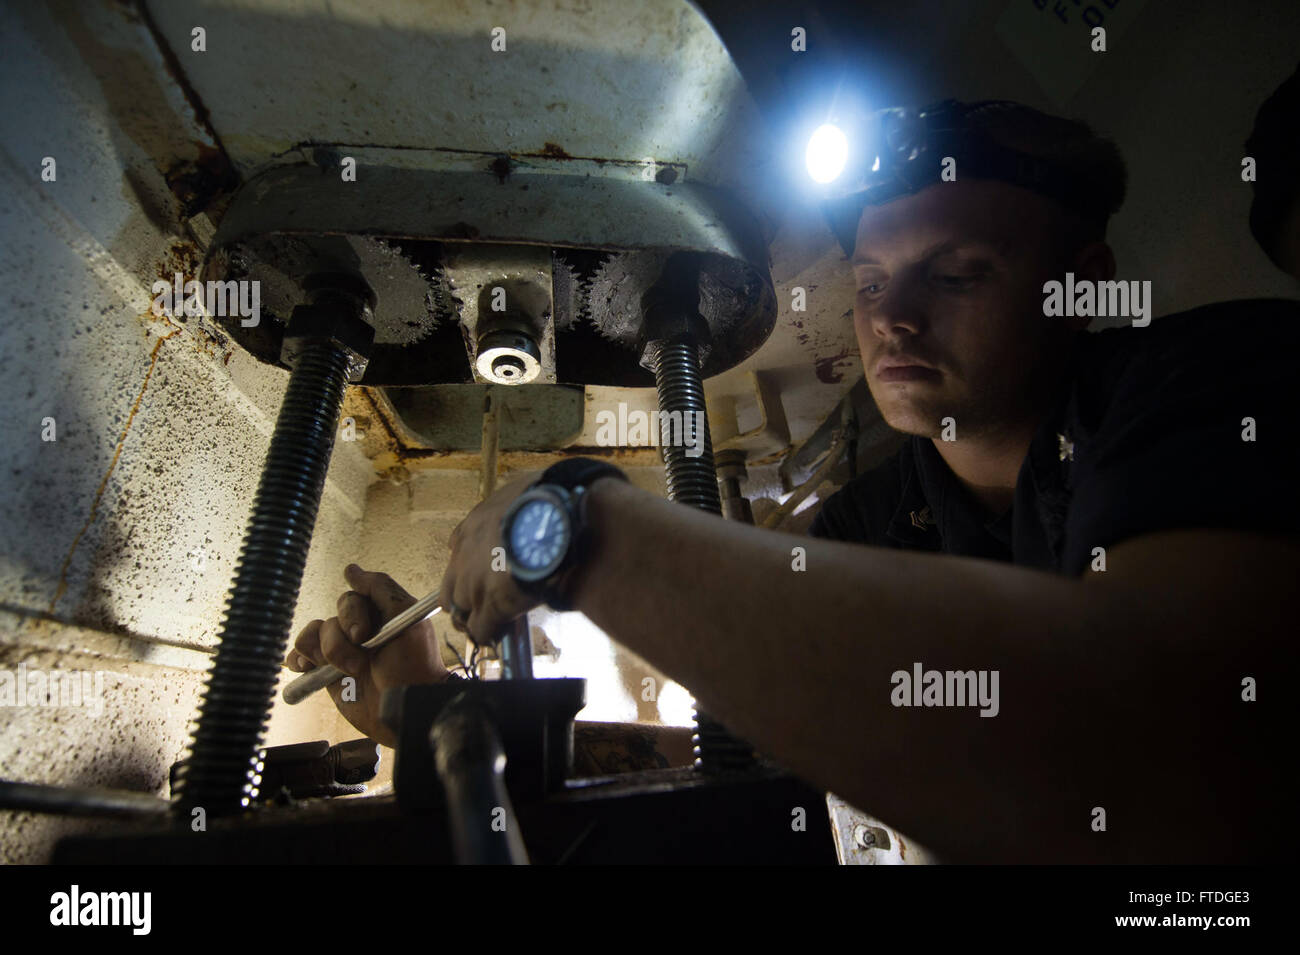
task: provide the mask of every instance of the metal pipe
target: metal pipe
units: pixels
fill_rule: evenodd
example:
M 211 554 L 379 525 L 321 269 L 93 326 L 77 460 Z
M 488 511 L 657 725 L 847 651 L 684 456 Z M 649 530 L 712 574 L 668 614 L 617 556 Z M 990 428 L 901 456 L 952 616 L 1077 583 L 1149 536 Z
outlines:
M 62 815 L 128 817 L 157 816 L 167 813 L 171 807 L 170 801 L 152 795 L 129 791 L 60 786 L 0 780 L 0 809 Z
M 485 395 L 481 435 L 482 471 L 479 494 L 480 500 L 484 500 L 495 491 L 497 477 L 499 438 L 499 413 L 490 384 Z
M 449 824 L 458 864 L 528 864 L 528 858 L 504 779 L 506 759 L 499 737 L 485 707 L 462 693 L 444 707 L 431 727 L 429 739 L 437 772 L 447 798 Z
M 526 614 L 509 623 L 501 635 L 497 648 L 502 664 L 501 678 L 507 680 L 534 679 L 533 662 L 533 652 L 529 622 Z
M 719 452 L 715 456 L 715 462 L 719 478 L 723 515 L 729 520 L 750 524 L 755 524 L 750 503 L 741 490 L 741 482 L 747 475 L 744 452 L 736 448 Z
M 840 461 L 844 447 L 848 440 L 849 431 L 837 429 L 832 434 L 831 446 L 824 460 L 814 473 L 802 484 L 791 493 L 787 500 L 765 518 L 762 526 L 771 529 L 778 528 L 798 507 L 807 497 L 821 485 L 828 475 Z

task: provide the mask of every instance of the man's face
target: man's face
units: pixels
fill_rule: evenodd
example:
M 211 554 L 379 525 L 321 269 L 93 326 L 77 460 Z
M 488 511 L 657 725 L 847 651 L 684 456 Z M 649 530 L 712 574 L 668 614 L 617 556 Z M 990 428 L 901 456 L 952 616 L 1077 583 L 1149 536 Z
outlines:
M 1275 259 L 1282 269 L 1300 280 L 1300 195 L 1292 199 L 1289 212 L 1284 218 Z
M 862 212 L 853 260 L 856 285 L 855 328 L 869 388 L 888 425 L 907 433 L 938 437 L 945 417 L 955 418 L 958 437 L 975 437 L 1019 426 L 1043 404 L 1075 331 L 1062 320 L 1043 316 L 1043 282 L 1064 277 L 1062 218 L 1051 201 L 1010 185 L 988 181 L 936 184 L 919 193 Z

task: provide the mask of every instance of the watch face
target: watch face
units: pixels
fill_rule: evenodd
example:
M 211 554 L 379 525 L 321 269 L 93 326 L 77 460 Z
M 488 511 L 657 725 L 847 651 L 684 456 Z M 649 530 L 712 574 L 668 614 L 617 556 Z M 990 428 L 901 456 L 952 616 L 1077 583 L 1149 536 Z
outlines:
M 525 503 L 516 514 L 510 526 L 509 535 L 510 552 L 513 559 L 524 571 L 539 572 L 548 570 L 559 564 L 568 550 L 570 538 L 569 518 L 567 512 L 555 502 L 544 499 L 534 499 Z

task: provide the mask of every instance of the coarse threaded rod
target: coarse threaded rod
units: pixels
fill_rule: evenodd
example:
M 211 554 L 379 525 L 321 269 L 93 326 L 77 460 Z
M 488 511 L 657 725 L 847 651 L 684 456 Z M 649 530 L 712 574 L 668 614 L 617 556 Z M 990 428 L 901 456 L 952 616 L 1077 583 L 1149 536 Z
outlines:
M 329 462 L 348 373 L 349 355 L 324 338 L 306 342 L 293 368 L 263 469 L 230 594 L 214 663 L 207 680 L 188 757 L 180 773 L 176 805 L 186 819 L 197 806 L 213 817 L 240 812 L 254 792 L 253 777 L 295 608 Z
M 697 345 L 690 341 L 656 342 L 654 354 L 654 366 L 660 412 L 680 413 L 683 441 L 661 440 L 661 450 L 665 463 L 669 499 L 721 515 L 722 509 L 715 468 Z M 724 727 L 696 707 L 694 714 L 695 726 L 693 744 L 698 768 L 710 772 L 747 769 L 755 764 L 752 748 L 746 743 L 731 736 Z M 696 422 L 700 424 L 702 435 L 690 433 Z M 685 452 L 701 448 L 703 452 L 693 457 Z
M 657 343 L 655 369 L 659 410 L 668 413 L 675 428 L 678 414 L 681 420 L 679 436 L 662 435 L 661 450 L 666 467 L 669 499 L 721 515 L 721 507 L 703 387 L 698 362 L 698 345 L 684 341 Z M 697 420 L 702 428 L 702 435 L 692 433 Z M 701 447 L 703 452 L 691 457 L 687 452 L 698 452 Z

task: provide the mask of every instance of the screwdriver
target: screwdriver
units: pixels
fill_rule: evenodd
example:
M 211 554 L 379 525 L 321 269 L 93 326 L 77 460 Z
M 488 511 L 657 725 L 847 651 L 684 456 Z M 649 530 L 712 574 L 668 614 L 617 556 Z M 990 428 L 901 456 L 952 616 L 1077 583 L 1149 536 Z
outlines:
M 442 609 L 439 605 L 440 591 L 435 590 L 386 623 L 376 635 L 360 646 L 365 649 L 376 649 L 390 642 L 406 629 L 437 613 Z M 282 696 L 286 703 L 297 704 L 317 691 L 334 683 L 347 674 L 332 665 L 322 665 L 300 676 L 285 686 Z

